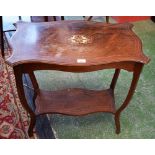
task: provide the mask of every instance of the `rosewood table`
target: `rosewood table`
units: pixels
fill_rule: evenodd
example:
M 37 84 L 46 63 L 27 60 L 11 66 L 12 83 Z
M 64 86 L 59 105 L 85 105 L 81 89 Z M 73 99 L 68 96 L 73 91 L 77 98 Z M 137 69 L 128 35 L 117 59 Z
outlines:
M 108 112 L 113 114 L 114 116 L 116 128 L 116 134 L 120 133 L 120 113 L 126 108 L 134 93 L 143 65 L 149 63 L 149 58 L 144 55 L 142 51 L 142 43 L 132 30 L 133 25 L 128 23 L 122 24 L 105 24 L 100 22 L 80 21 L 58 21 L 60 22 L 26 23 L 17 23 L 17 30 L 10 41 L 10 45 L 13 51 L 11 57 L 6 60 L 9 65 L 13 67 L 19 97 L 22 104 L 29 114 L 31 119 L 28 132 L 31 137 L 32 135 L 36 117 L 38 115 L 50 113 L 57 113 L 69 115 L 84 115 L 96 112 Z M 40 90 L 35 76 L 34 71 L 39 70 L 58 70 L 68 72 L 90 72 L 102 69 L 116 69 L 110 85 L 109 89 L 105 90 L 88 90 L 76 88 L 57 91 L 48 91 Z M 133 78 L 126 99 L 118 109 L 115 108 L 115 103 L 114 90 L 121 69 L 123 69 L 133 73 Z M 25 96 L 23 86 L 22 75 L 26 73 L 29 74 L 31 80 L 35 91 L 34 99 L 36 108 L 34 112 L 28 105 Z

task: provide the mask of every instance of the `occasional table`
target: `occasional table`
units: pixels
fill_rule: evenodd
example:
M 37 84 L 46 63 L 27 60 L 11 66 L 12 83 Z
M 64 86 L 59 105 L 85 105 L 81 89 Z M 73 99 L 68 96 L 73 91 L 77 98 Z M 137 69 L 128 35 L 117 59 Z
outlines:
M 149 58 L 144 55 L 142 51 L 142 44 L 140 40 L 132 30 L 133 25 L 128 23 L 122 24 L 105 24 L 100 22 L 82 21 L 61 21 L 57 22 L 29 23 L 17 23 L 17 30 L 10 41 L 10 45 L 13 51 L 11 57 L 5 61 L 13 68 L 15 76 L 18 94 L 21 102 L 23 106 L 29 114 L 31 119 L 28 132 L 30 137 L 32 136 L 36 118 L 37 115 L 56 113 L 70 115 L 84 115 L 96 112 L 105 112 L 112 113 L 114 116 L 116 128 L 116 134 L 120 133 L 120 113 L 126 108 L 134 93 L 143 65 L 149 63 Z M 104 69 L 116 69 L 110 85 L 109 89 L 105 90 L 89 90 L 76 88 L 72 88 L 56 91 L 47 91 L 39 89 L 37 81 L 35 77 L 34 71 L 39 70 L 57 70 L 67 72 L 72 72 L 76 73 L 83 72 L 91 72 Z M 130 88 L 126 98 L 120 107 L 116 110 L 114 90 L 121 69 L 133 72 L 133 76 Z M 34 92 L 35 112 L 28 105 L 25 97 L 22 79 L 22 75 L 26 73 L 29 74 L 31 80 L 34 88 L 35 94 Z

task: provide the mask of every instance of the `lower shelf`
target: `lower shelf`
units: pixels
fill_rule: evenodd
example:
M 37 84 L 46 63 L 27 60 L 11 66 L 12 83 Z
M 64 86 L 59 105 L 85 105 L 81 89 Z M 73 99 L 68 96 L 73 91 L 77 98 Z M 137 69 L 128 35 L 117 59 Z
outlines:
M 113 93 L 111 89 L 103 90 L 88 90 L 76 88 L 72 89 L 69 89 L 57 91 L 46 91 L 40 90 L 37 97 L 35 102 L 36 104 L 36 110 L 35 112 L 37 115 L 42 114 L 51 113 L 55 113 L 71 115 L 83 115 L 96 112 L 106 112 L 115 113 L 115 105 Z

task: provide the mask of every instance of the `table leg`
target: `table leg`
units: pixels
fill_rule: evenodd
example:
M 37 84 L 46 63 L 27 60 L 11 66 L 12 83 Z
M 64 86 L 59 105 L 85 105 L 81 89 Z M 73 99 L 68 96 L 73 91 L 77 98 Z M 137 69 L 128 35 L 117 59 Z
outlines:
M 29 71 L 28 74 L 32 83 L 32 85 L 34 89 L 33 104 L 34 102 L 35 103 L 35 99 L 36 99 L 39 88 L 39 86 L 37 82 L 37 80 L 35 76 L 34 71 Z M 34 105 L 35 105 L 35 104 L 34 104 Z
M 120 115 L 122 111 L 126 108 L 130 101 L 133 95 L 137 85 L 140 75 L 141 72 L 143 67 L 143 64 L 137 63 L 135 66 L 134 73 L 133 71 L 133 76 L 129 91 L 125 100 L 118 110 L 116 111 L 115 116 L 115 117 L 116 133 L 119 134 L 120 132 Z
M 118 77 L 120 73 L 120 69 L 116 69 L 111 83 L 110 87 L 113 91 L 115 88 Z
M 17 90 L 19 97 L 19 98 L 21 102 L 21 103 L 30 116 L 31 120 L 30 121 L 29 130 L 28 128 L 28 133 L 30 137 L 33 136 L 33 130 L 36 120 L 35 115 L 31 108 L 28 106 L 27 101 L 25 97 L 24 89 L 23 84 L 22 75 L 23 77 L 23 71 L 22 66 L 18 65 L 20 66 L 17 66 L 13 67 L 15 78 Z

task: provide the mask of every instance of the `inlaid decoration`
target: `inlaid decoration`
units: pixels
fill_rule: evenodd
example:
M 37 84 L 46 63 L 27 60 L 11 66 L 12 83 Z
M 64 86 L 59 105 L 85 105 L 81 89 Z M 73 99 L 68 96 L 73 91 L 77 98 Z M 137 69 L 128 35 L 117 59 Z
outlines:
M 85 44 L 92 43 L 92 38 L 90 36 L 82 35 L 73 35 L 68 39 L 71 43 L 76 44 Z

